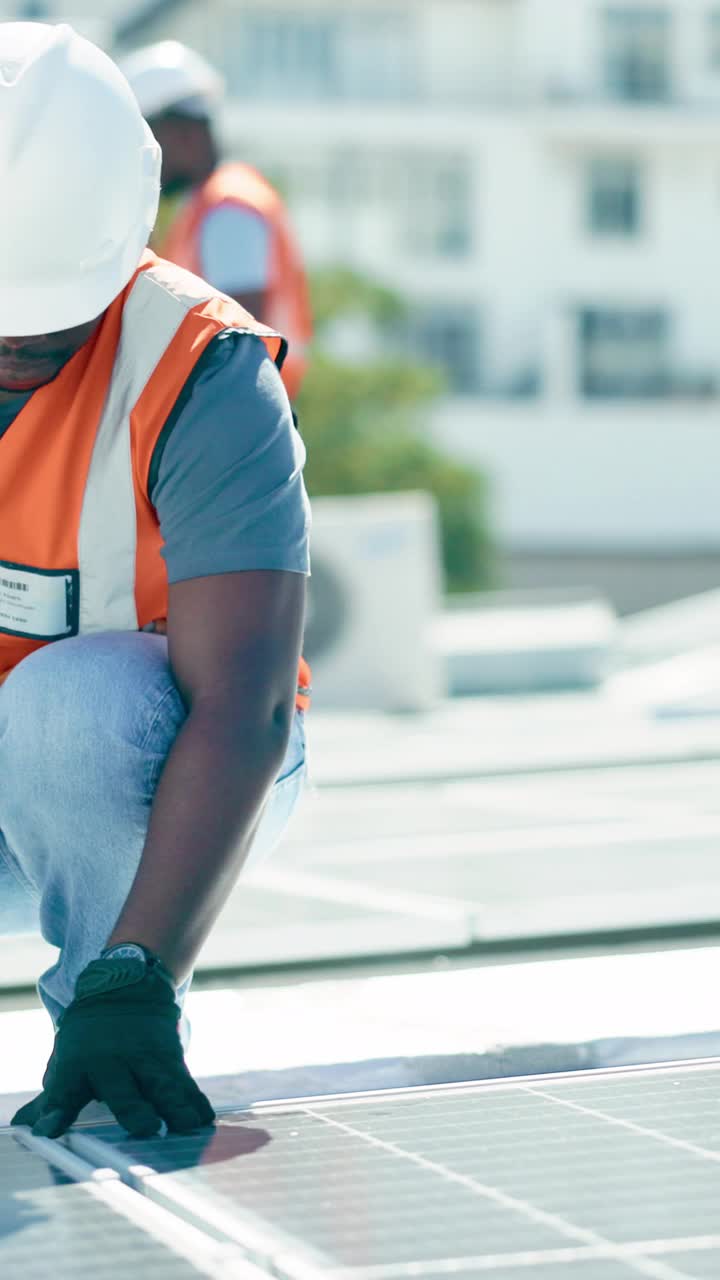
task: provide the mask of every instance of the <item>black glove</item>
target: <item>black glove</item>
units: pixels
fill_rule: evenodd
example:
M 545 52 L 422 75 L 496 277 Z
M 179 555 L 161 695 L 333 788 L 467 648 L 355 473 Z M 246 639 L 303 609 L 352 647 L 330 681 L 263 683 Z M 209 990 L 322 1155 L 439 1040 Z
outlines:
M 16 1113 L 12 1125 L 29 1125 L 37 1136 L 57 1138 L 67 1130 L 90 1099 L 96 1099 L 107 1104 L 121 1125 L 134 1137 L 148 1137 L 158 1132 L 164 1119 L 169 1130 L 184 1133 L 212 1123 L 215 1117 L 211 1104 L 193 1080 L 185 1064 L 178 1026 L 180 1014 L 171 986 L 156 972 L 143 970 L 143 965 L 109 963 L 102 959 L 89 964 L 76 983 L 76 997 L 60 1018 L 52 1054 L 43 1079 L 43 1093 Z

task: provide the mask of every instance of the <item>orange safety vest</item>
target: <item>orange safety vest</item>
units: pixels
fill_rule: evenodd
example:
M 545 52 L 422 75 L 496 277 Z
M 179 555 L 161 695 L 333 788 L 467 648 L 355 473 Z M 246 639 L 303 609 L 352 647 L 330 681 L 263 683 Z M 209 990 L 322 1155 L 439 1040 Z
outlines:
M 168 585 L 158 518 L 148 496 L 148 478 L 155 445 L 179 394 L 204 350 L 216 335 L 229 327 L 258 335 L 279 367 L 285 354 L 285 340 L 200 279 L 146 252 L 133 279 L 109 308 L 95 334 L 63 368 L 57 378 L 34 393 L 0 441 L 0 680 L 29 653 L 49 642 L 84 633 L 145 628 L 167 618 Z M 296 706 L 306 709 L 310 690 L 309 667 L 301 659 Z
M 211 211 L 222 205 L 234 205 L 255 211 L 268 223 L 271 234 L 269 283 L 266 292 L 265 321 L 287 338 L 289 348 L 282 375 L 290 400 L 295 401 L 307 367 L 307 348 L 312 336 L 312 322 L 307 281 L 299 249 L 290 226 L 282 200 L 272 186 L 252 167 L 239 163 L 221 165 L 183 207 L 160 242 L 153 245 L 161 256 L 197 274 L 201 274 L 200 235 L 203 221 Z

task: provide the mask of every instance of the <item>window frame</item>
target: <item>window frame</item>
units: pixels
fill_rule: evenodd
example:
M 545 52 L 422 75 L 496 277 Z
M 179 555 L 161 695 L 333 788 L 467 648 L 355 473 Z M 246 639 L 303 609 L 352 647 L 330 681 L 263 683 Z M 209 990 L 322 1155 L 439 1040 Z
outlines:
M 704 70 L 710 75 L 720 77 L 720 6 L 708 10 L 704 16 L 707 53 L 704 66 Z
M 483 385 L 484 309 L 480 303 L 463 299 L 446 299 L 431 305 L 412 304 L 408 317 L 408 347 L 413 357 L 447 373 L 447 393 L 452 396 L 474 396 L 481 394 Z M 461 360 L 453 367 L 453 361 L 446 356 L 453 339 L 450 329 L 454 326 L 462 329 L 463 321 L 470 321 L 463 339 L 467 346 L 467 362 Z M 434 350 L 438 345 L 442 348 L 436 357 Z M 461 367 L 465 362 L 465 371 Z
M 604 91 L 614 100 L 637 104 L 670 102 L 673 95 L 673 54 L 672 35 L 674 14 L 668 4 L 657 4 L 651 8 L 630 4 L 606 4 L 601 11 L 603 57 L 602 62 Z M 643 28 L 651 34 L 654 25 L 658 49 L 658 56 L 653 69 L 652 57 L 647 57 L 648 50 L 642 51 L 640 36 Z M 626 34 L 625 48 L 621 36 L 624 25 Z
M 667 397 L 672 391 L 671 342 L 674 316 L 666 306 L 650 304 L 645 306 L 590 304 L 579 307 L 577 311 L 577 379 L 579 394 L 585 399 L 597 401 L 636 400 L 655 400 Z M 650 349 L 653 341 L 656 345 L 655 359 L 642 361 L 642 348 Z M 617 362 L 617 371 L 609 376 L 601 370 L 604 363 L 612 365 L 614 358 Z M 591 333 L 592 328 L 601 330 L 603 325 L 607 331 L 604 336 L 601 332 Z
M 640 156 L 627 152 L 595 151 L 584 157 L 584 224 L 586 232 L 594 239 L 619 241 L 639 239 L 645 224 L 644 165 Z

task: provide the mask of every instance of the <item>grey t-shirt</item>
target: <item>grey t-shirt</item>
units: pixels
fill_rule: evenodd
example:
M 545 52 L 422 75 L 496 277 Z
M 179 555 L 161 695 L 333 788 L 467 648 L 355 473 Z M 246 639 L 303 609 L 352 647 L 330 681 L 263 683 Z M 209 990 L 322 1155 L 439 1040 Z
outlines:
M 302 475 L 306 450 L 293 422 L 290 406 L 280 377 L 260 338 L 228 330 L 212 341 L 188 380 L 158 440 L 150 468 L 149 496 L 157 512 L 164 541 L 163 552 L 170 582 L 248 569 L 281 570 L 309 574 L 309 506 Z M 0 438 L 9 427 L 31 395 L 26 393 L 0 405 Z

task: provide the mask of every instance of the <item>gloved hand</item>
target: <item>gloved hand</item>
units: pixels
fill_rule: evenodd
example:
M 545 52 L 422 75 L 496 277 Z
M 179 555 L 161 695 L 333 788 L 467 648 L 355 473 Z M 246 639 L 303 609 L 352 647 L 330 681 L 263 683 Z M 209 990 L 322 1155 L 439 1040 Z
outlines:
M 43 1092 L 14 1115 L 12 1125 L 31 1125 L 34 1135 L 55 1138 L 67 1131 L 89 1100 L 96 1099 L 107 1104 L 121 1125 L 134 1137 L 148 1137 L 158 1132 L 164 1119 L 169 1129 L 182 1134 L 212 1123 L 215 1117 L 211 1104 L 192 1079 L 185 1063 L 178 1027 L 180 1013 L 171 987 L 158 973 L 148 972 L 137 978 L 100 960 L 90 963 L 77 980 L 75 999 L 61 1016 L 52 1053 L 43 1080 Z

